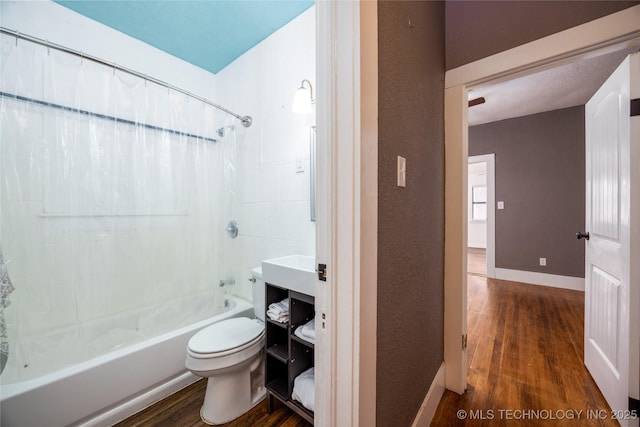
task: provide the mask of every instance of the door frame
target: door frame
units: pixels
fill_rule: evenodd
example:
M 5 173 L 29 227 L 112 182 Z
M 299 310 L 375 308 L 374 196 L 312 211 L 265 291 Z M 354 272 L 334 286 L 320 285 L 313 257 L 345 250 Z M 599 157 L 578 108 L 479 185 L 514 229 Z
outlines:
M 317 118 L 316 262 L 326 264 L 326 281 L 316 279 L 316 340 L 318 351 L 315 356 L 316 388 L 315 411 L 315 424 L 324 426 L 375 425 L 376 386 L 377 216 L 377 2 L 346 2 L 323 0 L 316 2 Z
M 598 56 L 640 43 L 640 4 L 624 10 L 476 61 L 446 72 L 445 77 L 445 292 L 444 352 L 446 388 L 461 394 L 467 389 L 467 360 L 461 337 L 466 336 L 467 290 L 466 264 L 467 226 L 467 189 L 468 127 L 467 118 L 468 90 L 489 83 L 495 83 L 557 66 L 566 63 Z
M 486 184 L 487 188 L 487 208 L 486 231 L 486 278 L 496 278 L 495 255 L 495 237 L 496 233 L 495 224 L 495 209 L 496 205 L 495 192 L 495 153 L 481 155 L 471 156 L 468 157 L 468 164 L 479 163 L 485 162 L 487 166 L 486 172 L 487 172 Z

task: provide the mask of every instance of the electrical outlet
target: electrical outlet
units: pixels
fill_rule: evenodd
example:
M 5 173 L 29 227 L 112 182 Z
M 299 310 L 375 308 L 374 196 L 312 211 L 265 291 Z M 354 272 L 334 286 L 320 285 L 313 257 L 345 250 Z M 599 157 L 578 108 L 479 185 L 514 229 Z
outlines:
M 542 266 L 546 266 L 546 258 L 541 258 L 543 257 L 539 258 L 539 265 Z

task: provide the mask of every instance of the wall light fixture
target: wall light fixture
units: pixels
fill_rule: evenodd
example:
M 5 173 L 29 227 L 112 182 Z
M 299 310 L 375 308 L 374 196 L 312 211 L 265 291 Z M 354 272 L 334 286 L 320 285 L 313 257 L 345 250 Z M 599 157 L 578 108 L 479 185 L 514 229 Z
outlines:
M 316 102 L 313 98 L 313 90 L 312 85 L 310 81 L 306 79 L 303 79 L 300 86 L 296 91 L 292 107 L 292 112 L 299 114 L 308 114 L 312 112 L 312 103 Z M 308 85 L 308 88 L 305 87 L 305 81 Z

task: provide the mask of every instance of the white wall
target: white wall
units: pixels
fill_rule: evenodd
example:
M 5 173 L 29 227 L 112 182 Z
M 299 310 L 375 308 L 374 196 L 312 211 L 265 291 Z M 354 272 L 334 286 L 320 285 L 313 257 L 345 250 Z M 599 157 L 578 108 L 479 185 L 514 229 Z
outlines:
M 218 86 L 217 100 L 228 108 L 253 116 L 253 125 L 249 128 L 237 127 L 236 198 L 232 214 L 239 224 L 239 236 L 233 243 L 233 266 L 238 292 L 245 298 L 251 298 L 250 269 L 260 265 L 262 260 L 292 254 L 315 255 L 315 223 L 310 221 L 309 160 L 309 141 L 310 127 L 315 124 L 315 113 L 305 116 L 292 113 L 291 106 L 295 92 L 304 78 L 310 80 L 314 86 L 315 98 L 315 5 L 306 11 L 239 58 L 216 75 Z M 296 158 L 303 158 L 304 172 L 296 173 Z
M 469 164 L 468 181 L 468 218 L 468 247 L 479 248 L 487 248 L 487 221 L 477 221 L 472 220 L 472 188 L 475 186 L 487 186 L 487 166 L 486 162 Z

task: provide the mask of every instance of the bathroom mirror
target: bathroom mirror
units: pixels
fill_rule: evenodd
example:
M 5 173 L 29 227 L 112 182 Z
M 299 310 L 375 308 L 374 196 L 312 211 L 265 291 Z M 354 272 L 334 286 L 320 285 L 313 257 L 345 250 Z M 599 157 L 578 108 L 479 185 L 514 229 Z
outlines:
M 310 129 L 310 220 L 315 223 L 316 217 L 316 211 L 315 207 L 316 203 L 316 126 L 312 126 Z

